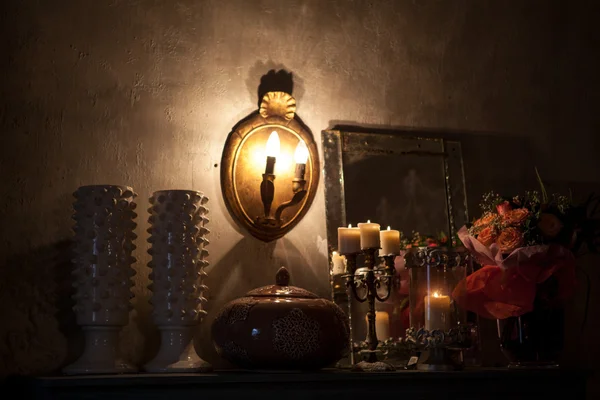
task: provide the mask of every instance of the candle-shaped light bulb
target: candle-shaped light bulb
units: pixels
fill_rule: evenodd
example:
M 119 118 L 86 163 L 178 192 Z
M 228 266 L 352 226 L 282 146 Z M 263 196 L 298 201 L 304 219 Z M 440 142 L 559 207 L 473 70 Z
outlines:
M 280 140 L 278 135 L 276 131 L 273 131 L 270 135 L 267 141 L 266 146 L 266 153 L 267 157 L 276 157 L 279 155 L 280 151 Z
M 266 164 L 265 174 L 274 174 L 274 167 L 276 158 L 279 154 L 280 150 L 280 142 L 279 137 L 276 131 L 273 131 L 270 135 L 268 139 L 266 144 L 266 148 L 265 152 L 267 157 Z
M 307 160 L 309 155 L 307 147 L 304 141 L 300 140 L 296 148 L 294 157 L 296 164 L 295 175 L 295 179 L 302 180 L 304 179 L 305 172 Z
M 301 164 L 306 164 L 308 159 L 309 154 L 308 149 L 304 141 L 300 140 L 296 148 L 295 153 L 295 162 Z

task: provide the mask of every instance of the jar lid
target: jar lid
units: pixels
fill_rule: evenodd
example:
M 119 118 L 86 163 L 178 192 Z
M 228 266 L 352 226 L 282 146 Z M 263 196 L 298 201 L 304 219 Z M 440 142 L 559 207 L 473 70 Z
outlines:
M 281 267 L 276 275 L 276 284 L 261 287 L 250 291 L 246 294 L 247 296 L 264 297 L 281 297 L 304 298 L 318 298 L 318 296 L 307 290 L 293 286 L 289 286 L 290 275 L 288 271 L 285 267 Z

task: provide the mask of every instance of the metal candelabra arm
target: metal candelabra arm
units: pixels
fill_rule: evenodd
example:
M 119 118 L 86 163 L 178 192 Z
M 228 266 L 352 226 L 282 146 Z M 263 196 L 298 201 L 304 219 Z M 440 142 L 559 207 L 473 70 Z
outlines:
M 385 261 L 385 275 L 377 277 L 376 286 L 375 296 L 380 302 L 384 302 L 388 300 L 392 293 L 393 281 L 395 270 L 394 262 L 396 255 L 384 255 L 383 257 Z M 385 295 L 381 296 L 379 294 L 379 290 L 382 285 L 381 280 L 384 279 L 385 291 Z
M 278 223 L 281 224 L 281 215 L 283 211 L 287 208 L 295 205 L 301 202 L 304 197 L 306 196 L 307 192 L 305 189 L 303 189 L 294 193 L 294 194 L 291 200 L 283 203 L 278 207 L 275 214 L 275 218 Z
M 354 298 L 361 303 L 365 302 L 367 299 L 367 291 L 361 296 L 357 289 L 357 283 L 355 274 L 356 272 L 357 259 L 358 253 L 352 253 L 350 254 L 345 254 L 347 268 L 347 272 L 344 276 L 346 279 L 346 285 L 351 291 Z

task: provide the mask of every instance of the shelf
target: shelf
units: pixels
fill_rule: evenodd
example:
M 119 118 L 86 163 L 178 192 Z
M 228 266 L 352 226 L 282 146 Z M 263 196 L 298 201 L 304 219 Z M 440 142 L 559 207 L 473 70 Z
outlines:
M 32 398 L 55 399 L 100 399 L 107 400 L 130 399 L 180 399 L 195 398 L 204 400 L 214 398 L 251 398 L 287 400 L 300 399 L 304 400 L 365 398 L 375 396 L 411 396 L 410 399 L 442 399 L 449 398 L 472 399 L 507 399 L 558 398 L 565 396 L 570 399 L 585 398 L 587 374 L 579 371 L 565 370 L 527 370 L 480 369 L 456 372 L 434 372 L 404 371 L 381 373 L 366 373 L 337 370 L 326 370 L 318 372 L 242 372 L 238 371 L 203 374 L 142 374 L 79 376 L 61 376 L 11 379 L 10 386 L 23 394 L 27 393 Z

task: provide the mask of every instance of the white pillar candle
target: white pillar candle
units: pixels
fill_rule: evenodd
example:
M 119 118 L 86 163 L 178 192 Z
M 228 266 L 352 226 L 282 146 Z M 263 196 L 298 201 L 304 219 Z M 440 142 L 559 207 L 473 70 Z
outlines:
M 366 223 L 359 223 L 358 226 L 360 230 L 360 246 L 362 249 L 375 248 L 380 249 L 380 225 L 375 223 L 371 223 L 370 220 Z
M 346 228 L 342 227 L 338 228 L 338 252 L 341 254 L 349 254 L 356 253 L 360 252 L 361 248 L 361 237 L 359 228 L 354 228 L 350 225 Z
M 400 254 L 400 232 L 397 230 L 391 230 L 389 226 L 388 226 L 387 230 L 381 231 L 380 234 L 381 248 L 380 255 L 396 255 Z
M 377 339 L 380 341 L 385 341 L 391 337 L 390 330 L 390 325 L 389 316 L 388 312 L 382 311 L 376 311 L 376 315 L 375 326 Z M 367 324 L 367 331 L 368 329 L 368 318 L 369 317 L 365 316 L 365 321 Z
M 439 292 L 434 292 L 433 295 L 424 297 L 425 313 L 425 329 L 430 330 L 442 330 L 446 331 L 450 329 L 450 296 L 441 295 Z
M 335 276 L 336 275 L 344 274 L 346 269 L 345 266 L 345 256 L 341 255 L 334 251 L 332 254 L 332 263 L 333 265 L 332 272 Z

